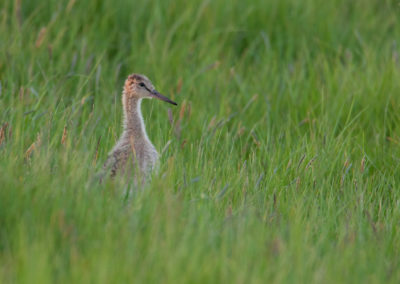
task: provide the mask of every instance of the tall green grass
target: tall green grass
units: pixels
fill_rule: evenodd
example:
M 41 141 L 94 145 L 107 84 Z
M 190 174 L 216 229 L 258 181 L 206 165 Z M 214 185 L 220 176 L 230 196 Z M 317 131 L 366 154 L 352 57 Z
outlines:
M 241 1 L 58 1 L 36 1 L 4 0 L 0 5 L 0 283 L 127 283 L 131 282 L 200 283 L 365 283 L 398 283 L 400 279 L 400 191 L 400 69 L 399 54 L 400 22 L 398 1 L 369 0 Z M 149 136 L 162 155 L 160 170 L 143 189 L 134 189 L 129 181 L 118 178 L 98 185 L 95 176 L 121 132 L 121 92 L 124 78 L 134 72 L 146 74 L 161 92 L 178 102 L 177 109 L 157 101 L 146 101 L 142 107 Z

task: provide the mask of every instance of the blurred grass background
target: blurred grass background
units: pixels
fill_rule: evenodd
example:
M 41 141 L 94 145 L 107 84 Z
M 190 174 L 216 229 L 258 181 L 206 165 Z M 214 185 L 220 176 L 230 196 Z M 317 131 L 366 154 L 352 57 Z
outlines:
M 399 1 L 379 0 L 227 1 L 144 1 L 6 0 L 0 3 L 0 281 L 4 283 L 124 283 L 128 282 L 217 283 L 398 283 L 400 279 L 399 191 L 400 129 Z M 161 92 L 178 102 L 177 109 L 157 101 L 146 101 L 142 106 L 149 137 L 162 154 L 160 170 L 144 189 L 134 189 L 128 181 L 119 178 L 99 185 L 94 178 L 121 132 L 121 92 L 124 79 L 133 72 L 146 74 Z

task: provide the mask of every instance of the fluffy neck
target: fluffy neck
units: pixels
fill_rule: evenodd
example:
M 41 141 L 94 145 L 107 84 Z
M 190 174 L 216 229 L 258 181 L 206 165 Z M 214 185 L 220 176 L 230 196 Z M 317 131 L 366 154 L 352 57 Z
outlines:
M 141 99 L 131 98 L 127 99 L 124 94 L 123 106 L 124 104 L 124 125 L 123 123 L 124 130 L 124 134 L 131 136 L 136 139 L 144 139 L 148 140 L 146 131 L 141 112 Z

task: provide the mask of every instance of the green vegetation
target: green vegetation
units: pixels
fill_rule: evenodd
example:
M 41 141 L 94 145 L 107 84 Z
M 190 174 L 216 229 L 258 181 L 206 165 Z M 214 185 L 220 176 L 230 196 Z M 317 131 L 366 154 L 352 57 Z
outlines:
M 146 1 L 2 0 L 0 8 L 0 282 L 35 283 L 184 283 L 399 283 L 400 279 L 400 123 L 400 8 L 398 1 L 362 0 L 198 1 Z M 180 104 L 175 108 L 159 101 L 145 101 L 142 106 L 149 137 L 162 154 L 160 170 L 145 188 L 128 190 L 131 184 L 121 178 L 98 184 L 96 176 L 121 131 L 121 93 L 124 80 L 132 72 L 145 73 L 162 92 Z

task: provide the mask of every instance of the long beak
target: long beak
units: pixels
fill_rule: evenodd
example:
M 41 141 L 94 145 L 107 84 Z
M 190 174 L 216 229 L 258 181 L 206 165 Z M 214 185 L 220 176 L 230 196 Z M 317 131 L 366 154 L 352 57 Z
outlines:
M 177 105 L 177 103 L 164 96 L 157 91 L 155 90 L 154 89 L 151 93 L 151 96 L 154 97 L 158 99 L 174 105 Z

